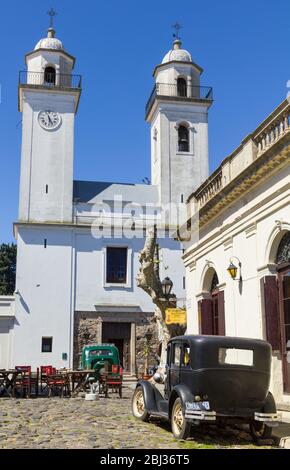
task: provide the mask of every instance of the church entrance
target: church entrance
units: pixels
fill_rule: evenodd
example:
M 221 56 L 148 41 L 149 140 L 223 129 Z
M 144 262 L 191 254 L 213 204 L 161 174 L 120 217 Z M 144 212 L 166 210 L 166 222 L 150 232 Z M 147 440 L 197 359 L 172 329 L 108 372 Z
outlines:
M 122 365 L 125 372 L 130 372 L 130 363 L 131 359 L 130 355 L 131 329 L 131 323 L 118 323 L 104 322 L 102 326 L 102 343 L 106 343 L 115 344 L 119 351 L 120 361 Z

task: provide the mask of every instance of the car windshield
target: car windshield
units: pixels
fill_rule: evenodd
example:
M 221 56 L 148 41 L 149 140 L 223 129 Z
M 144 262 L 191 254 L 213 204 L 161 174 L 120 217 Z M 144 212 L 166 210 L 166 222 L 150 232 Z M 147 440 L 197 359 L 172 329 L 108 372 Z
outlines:
M 109 350 L 105 350 L 99 349 L 97 350 L 91 350 L 89 353 L 89 357 L 93 357 L 106 356 L 111 357 L 113 356 L 113 352 Z
M 220 364 L 225 365 L 227 364 L 232 365 L 236 365 L 253 366 L 254 364 L 253 359 L 254 353 L 253 355 L 253 350 L 249 350 L 232 348 L 219 348 L 218 356 L 219 362 Z

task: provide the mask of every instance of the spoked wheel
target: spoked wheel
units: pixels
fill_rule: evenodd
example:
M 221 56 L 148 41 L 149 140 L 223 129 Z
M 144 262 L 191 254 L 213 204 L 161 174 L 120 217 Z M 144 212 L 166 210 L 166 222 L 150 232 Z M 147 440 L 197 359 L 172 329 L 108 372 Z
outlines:
M 263 422 L 253 421 L 250 425 L 250 432 L 254 440 L 257 441 L 260 439 L 267 439 L 271 438 L 272 432 L 272 428 L 268 426 L 264 423 Z
M 143 390 L 141 386 L 138 386 L 135 391 L 132 401 L 132 410 L 134 417 L 135 417 L 143 421 L 148 421 L 150 416 L 145 406 L 145 402 L 144 397 Z
M 180 398 L 177 398 L 174 403 L 172 411 L 171 420 L 171 426 L 172 432 L 175 438 L 180 439 L 186 439 L 189 437 L 191 429 L 191 424 L 185 420 L 182 404 Z

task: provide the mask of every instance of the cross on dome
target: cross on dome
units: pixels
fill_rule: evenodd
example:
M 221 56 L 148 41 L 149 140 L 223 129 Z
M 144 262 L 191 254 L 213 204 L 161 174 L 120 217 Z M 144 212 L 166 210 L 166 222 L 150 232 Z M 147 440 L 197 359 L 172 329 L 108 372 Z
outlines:
M 50 28 L 52 28 L 53 30 L 54 26 L 54 18 L 57 14 L 57 13 L 52 7 L 47 13 L 50 17 Z
M 173 26 L 172 24 L 172 28 L 175 29 L 175 34 L 174 32 L 173 37 L 180 40 L 181 39 L 179 33 L 180 29 L 182 29 L 182 25 L 180 25 L 177 21 Z
M 48 30 L 47 37 L 43 39 L 40 40 L 37 44 L 35 48 L 35 50 L 39 49 L 58 50 L 64 50 L 64 47 L 62 43 L 59 39 L 55 38 L 54 19 L 57 14 L 57 13 L 52 7 L 47 13 L 50 18 L 50 26 Z

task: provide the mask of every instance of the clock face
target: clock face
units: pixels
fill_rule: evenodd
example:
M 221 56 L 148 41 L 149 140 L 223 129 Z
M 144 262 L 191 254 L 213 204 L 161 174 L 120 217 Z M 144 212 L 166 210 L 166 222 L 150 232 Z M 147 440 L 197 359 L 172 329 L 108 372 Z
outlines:
M 58 113 L 51 111 L 44 111 L 40 112 L 38 117 L 39 123 L 44 129 L 48 130 L 52 130 L 58 128 L 61 123 L 61 117 Z

